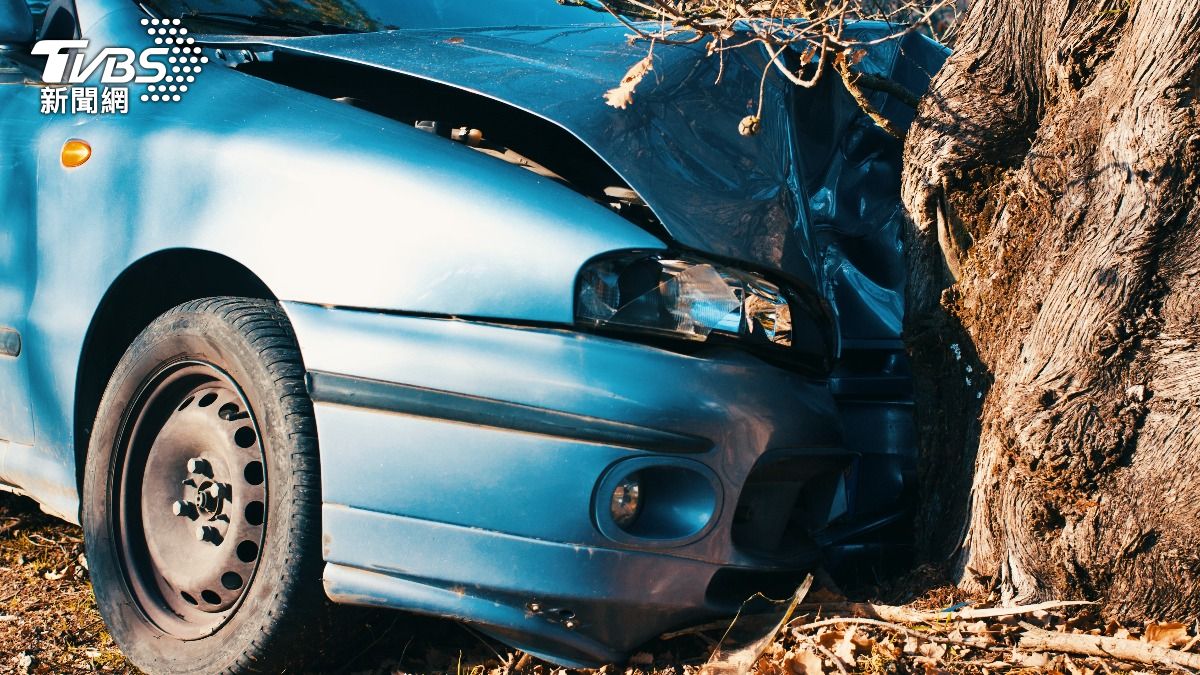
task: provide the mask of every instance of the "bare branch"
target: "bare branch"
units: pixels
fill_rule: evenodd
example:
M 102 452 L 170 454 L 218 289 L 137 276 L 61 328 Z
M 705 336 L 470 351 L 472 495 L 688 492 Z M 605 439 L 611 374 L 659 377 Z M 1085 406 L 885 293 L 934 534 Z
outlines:
M 762 111 L 762 98 L 769 70 L 775 70 L 795 86 L 813 88 L 825 74 L 829 59 L 844 85 L 865 114 L 888 133 L 902 139 L 903 133 L 872 105 L 865 90 L 882 91 L 915 108 L 918 97 L 896 81 L 852 67 L 852 55 L 864 53 L 869 48 L 922 31 L 932 35 L 945 34 L 946 16 L 956 16 L 957 0 L 735 0 L 723 0 L 714 4 L 711 0 L 594 0 L 631 30 L 633 40 L 649 40 L 665 45 L 693 44 L 708 39 L 707 53 L 722 59 L 721 70 L 723 74 L 725 52 L 761 44 L 769 58 L 760 88 L 758 113 L 742 120 L 741 133 L 755 134 Z M 865 31 L 847 29 L 854 21 L 870 20 L 885 28 Z M 802 54 L 800 69 L 793 71 L 783 57 L 790 50 Z

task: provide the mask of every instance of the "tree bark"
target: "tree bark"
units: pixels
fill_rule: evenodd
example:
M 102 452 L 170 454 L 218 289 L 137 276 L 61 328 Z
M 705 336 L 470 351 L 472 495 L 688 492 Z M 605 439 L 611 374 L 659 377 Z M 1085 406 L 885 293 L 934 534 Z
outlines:
M 917 382 L 925 503 L 920 523 L 929 554 L 949 558 L 963 586 L 998 590 L 1010 603 L 1076 597 L 1101 600 L 1111 617 L 1195 617 L 1200 611 L 1200 213 L 1196 202 L 1200 191 L 1200 2 L 1190 0 L 978 0 L 964 19 L 956 50 L 924 99 L 906 141 L 903 197 L 910 212 L 907 334 Z

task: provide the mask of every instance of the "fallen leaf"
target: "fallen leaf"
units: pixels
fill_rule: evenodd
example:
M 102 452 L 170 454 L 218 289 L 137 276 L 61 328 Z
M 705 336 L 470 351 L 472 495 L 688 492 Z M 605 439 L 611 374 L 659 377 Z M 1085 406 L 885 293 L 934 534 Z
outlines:
M 1185 624 L 1177 622 L 1170 622 L 1164 623 L 1150 622 L 1146 625 L 1144 640 L 1155 645 L 1169 648 L 1173 648 L 1187 643 L 1189 639 L 1188 630 Z
M 811 651 L 806 649 L 802 649 L 794 652 L 788 652 L 783 661 L 786 670 L 792 675 L 824 675 L 825 670 L 822 659 L 818 655 Z
M 1070 675 L 1094 675 L 1095 671 L 1093 668 L 1077 665 L 1069 656 L 1065 656 L 1063 661 L 1064 666 Z
M 980 620 L 973 623 L 966 624 L 966 625 L 962 627 L 970 633 L 978 635 L 986 635 L 989 631 L 989 625 L 984 621 Z
M 1015 662 L 1026 668 L 1044 668 L 1048 665 L 1050 660 L 1048 655 L 1043 653 L 1028 653 L 1016 652 L 1014 655 Z
M 836 657 L 846 664 L 853 665 L 856 661 L 856 655 L 857 647 L 854 640 L 857 630 L 852 627 L 845 632 L 842 639 L 838 642 L 833 651 Z
M 825 630 L 817 634 L 817 642 L 823 647 L 827 649 L 834 649 L 841 640 L 843 636 L 843 632 L 839 630 Z
M 865 632 L 856 631 L 851 635 L 851 639 L 856 647 L 860 650 L 870 652 L 877 644 L 875 639 Z
M 653 56 L 651 52 L 644 58 L 632 66 L 622 79 L 620 84 L 616 87 L 607 91 L 604 96 L 607 104 L 615 108 L 624 109 L 631 105 L 634 91 L 648 73 L 653 70 Z
M 935 660 L 939 660 L 943 658 L 946 652 L 946 647 L 937 643 L 925 642 L 918 646 L 918 653 L 925 657 Z

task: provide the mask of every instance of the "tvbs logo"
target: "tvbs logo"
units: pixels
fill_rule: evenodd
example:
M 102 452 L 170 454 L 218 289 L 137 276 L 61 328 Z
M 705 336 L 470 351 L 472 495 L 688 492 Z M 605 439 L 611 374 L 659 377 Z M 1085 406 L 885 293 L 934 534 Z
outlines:
M 110 84 L 127 91 L 114 91 L 124 98 L 128 96 L 127 85 L 145 85 L 145 93 L 140 96 L 141 101 L 166 102 L 179 102 L 208 60 L 178 19 L 143 19 L 142 23 L 156 45 L 137 50 L 118 46 L 106 47 L 93 54 L 88 53 L 89 41 L 85 39 L 43 40 L 33 45 L 32 54 L 47 57 L 42 78 L 47 85 L 60 87 L 59 91 L 44 94 L 43 98 L 67 98 L 64 85 L 80 85 L 96 77 L 107 91 Z M 72 112 L 76 112 L 74 103 L 77 87 L 71 87 Z M 49 111 L 44 99 L 43 112 L 59 112 L 52 105 Z M 89 112 L 85 103 L 89 92 L 82 92 L 85 112 Z
M 149 84 L 163 81 L 169 72 L 166 62 L 170 49 L 163 47 L 146 48 L 139 54 L 132 49 L 123 47 L 105 47 L 89 63 L 84 52 L 88 46 L 88 39 L 73 40 L 41 40 L 32 48 L 32 54 L 47 56 L 42 79 L 49 84 L 83 84 L 101 68 L 100 80 L 101 84 Z

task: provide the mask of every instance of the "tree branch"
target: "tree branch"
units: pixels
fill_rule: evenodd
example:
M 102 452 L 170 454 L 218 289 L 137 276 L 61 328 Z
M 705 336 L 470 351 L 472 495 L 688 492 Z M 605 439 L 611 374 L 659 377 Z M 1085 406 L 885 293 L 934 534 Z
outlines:
M 1051 651 L 1098 657 L 1108 657 L 1150 665 L 1167 665 L 1179 668 L 1200 669 L 1200 655 L 1157 646 L 1137 640 L 1072 633 L 1062 633 L 1040 629 L 1025 623 L 1021 623 L 1026 632 L 1020 638 L 1019 647 L 1035 651 Z
M 897 127 L 873 105 L 859 84 L 861 74 L 853 72 L 850 66 L 845 52 L 840 52 L 834 58 L 833 64 L 835 71 L 839 73 L 843 83 L 862 111 L 878 126 L 890 135 L 900 140 L 904 139 L 905 133 Z

